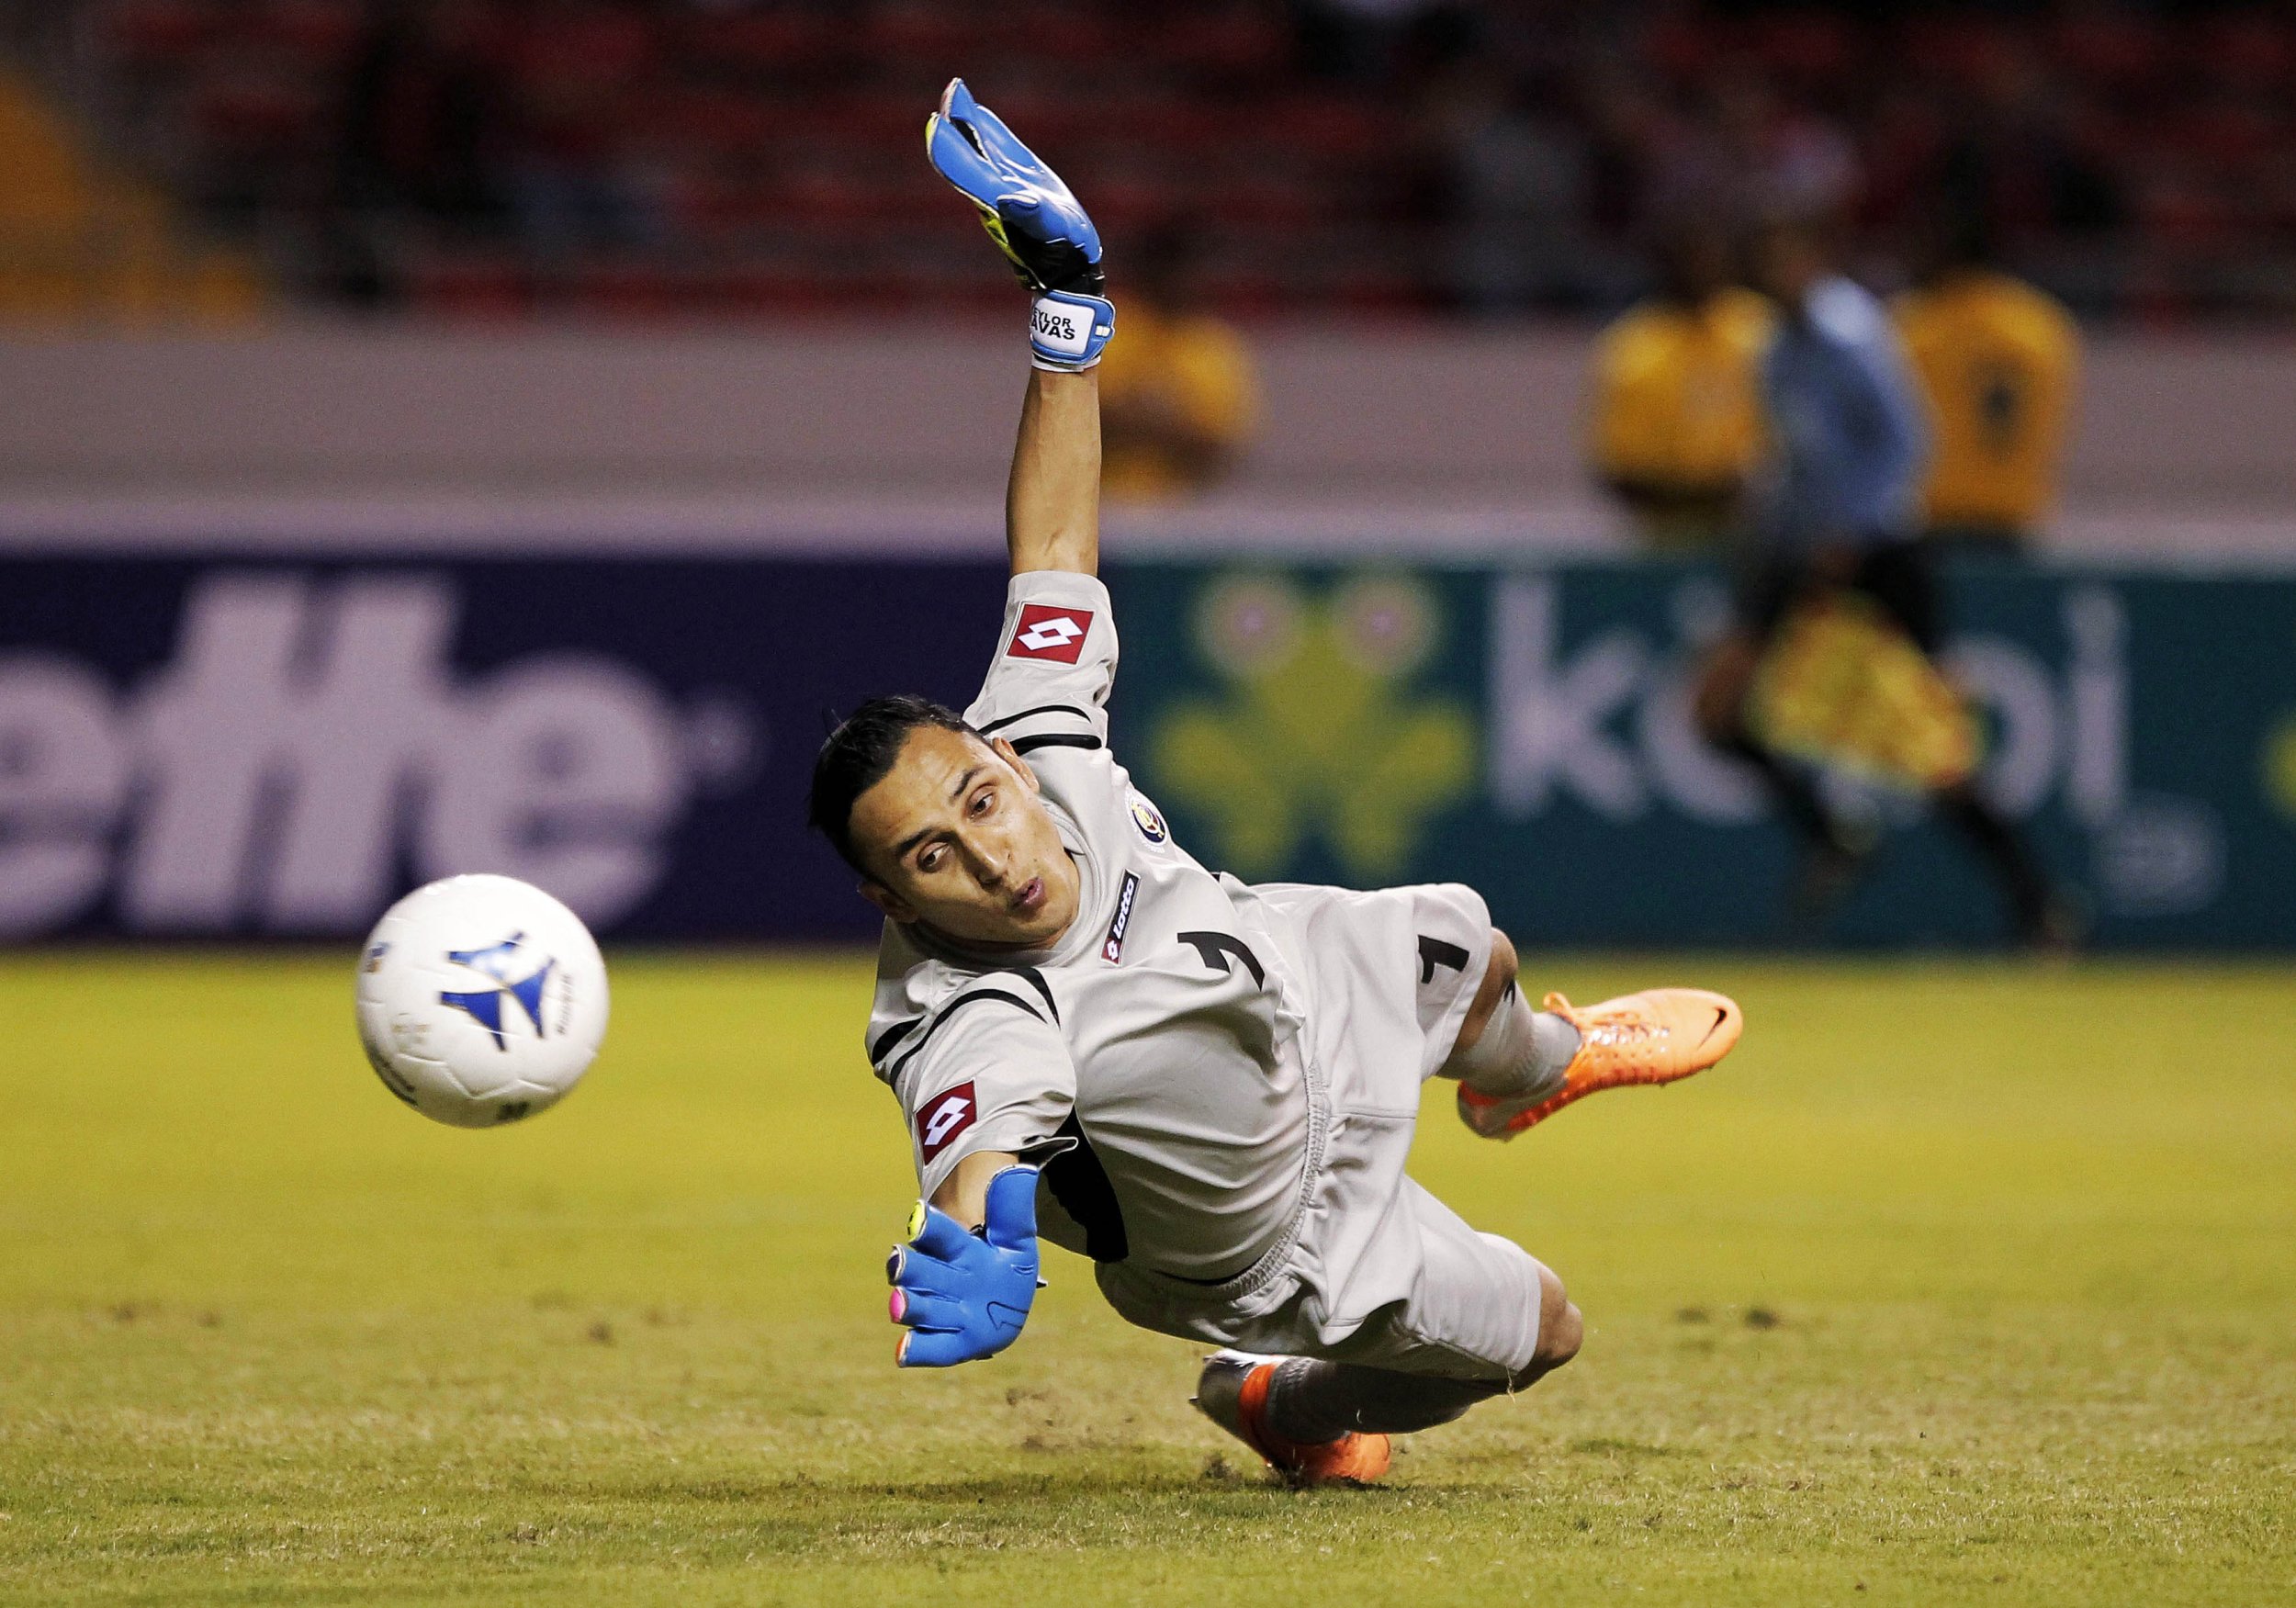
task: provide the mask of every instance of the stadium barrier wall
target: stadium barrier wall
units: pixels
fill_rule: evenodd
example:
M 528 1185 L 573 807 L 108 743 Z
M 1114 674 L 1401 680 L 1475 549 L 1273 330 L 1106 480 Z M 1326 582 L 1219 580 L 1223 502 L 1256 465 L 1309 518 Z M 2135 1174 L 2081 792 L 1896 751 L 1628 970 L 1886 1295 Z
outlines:
M 208 559 L 107 557 L 0 558 L 0 935 L 9 939 L 354 936 L 403 887 L 457 870 L 507 871 L 557 890 L 611 938 L 864 941 L 874 928 L 846 872 L 803 828 L 802 790 L 825 715 L 880 690 L 917 690 L 962 705 L 992 654 L 1004 579 L 993 562 L 645 557 Z M 1792 848 L 1743 774 L 1701 748 L 1688 722 L 1690 665 L 1725 607 L 1719 575 L 1692 564 L 1349 566 L 1112 563 L 1125 649 L 1114 712 L 1117 750 L 1199 859 L 1254 879 L 1471 882 L 1526 944 L 1771 944 L 1798 940 L 1784 914 Z M 2100 943 L 2122 948 L 2296 948 L 2296 577 L 1968 567 L 1953 572 L 1952 661 L 1989 717 L 1986 783 L 2093 905 Z M 1843 800 L 1900 827 L 1830 931 L 1851 944 L 1982 943 L 2000 934 L 2002 912 L 1959 846 L 1901 798 L 1840 782 Z
M 778 499 L 897 494 L 999 500 L 1021 382 L 1015 321 L 953 325 L 945 320 L 736 332 L 381 331 L 369 324 L 297 324 L 230 337 L 0 335 L 0 488 L 62 495 L 357 487 L 397 495 L 439 488 L 749 489 Z M 1263 426 L 1230 488 L 1237 496 L 1441 505 L 1593 503 L 1584 460 L 1584 396 L 1595 331 L 1590 326 L 1396 328 L 1303 325 L 1251 331 L 1265 402 Z M 2063 480 L 2072 513 L 2284 512 L 2296 500 L 2286 421 L 2296 416 L 2296 371 L 2283 342 L 2243 332 L 2092 332 Z

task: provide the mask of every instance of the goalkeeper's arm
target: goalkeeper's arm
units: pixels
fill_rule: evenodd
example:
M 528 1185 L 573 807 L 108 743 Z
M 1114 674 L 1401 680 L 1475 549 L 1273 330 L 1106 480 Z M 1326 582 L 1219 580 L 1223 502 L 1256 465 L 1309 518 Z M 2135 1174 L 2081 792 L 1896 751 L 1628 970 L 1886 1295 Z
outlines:
M 1031 294 L 1030 341 L 1033 365 L 1007 487 L 1007 523 L 1011 573 L 1044 570 L 1097 573 L 1100 441 L 1097 364 L 1114 326 L 1114 308 L 1102 295 L 1101 245 L 1096 229 L 1064 183 L 965 89 L 962 80 L 952 80 L 927 127 L 928 153 L 935 167 L 980 211 L 984 226 Z
M 1097 375 L 1089 371 L 1064 375 L 1040 370 L 1031 374 L 1007 486 L 1007 525 L 1011 573 L 1051 569 L 1097 574 L 1098 537 L 1097 524 L 1101 452 Z
M 962 1157 L 929 1200 L 930 1205 L 953 1218 L 967 1230 L 977 1228 L 985 1220 L 987 1189 L 994 1177 L 1007 1168 L 1023 1164 L 1020 1155 L 1002 1152 L 978 1151 Z

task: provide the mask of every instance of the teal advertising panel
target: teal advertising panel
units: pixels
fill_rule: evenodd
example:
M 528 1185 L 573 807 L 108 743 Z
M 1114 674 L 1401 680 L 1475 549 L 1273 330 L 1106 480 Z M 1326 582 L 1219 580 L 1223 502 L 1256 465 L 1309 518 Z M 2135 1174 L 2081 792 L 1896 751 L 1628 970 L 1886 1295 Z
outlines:
M 1848 775 L 1823 779 L 1836 804 L 1878 825 L 1884 843 L 1865 878 L 1816 926 L 1790 912 L 1795 850 L 1749 772 L 1703 746 L 1690 718 L 1695 665 L 1727 617 L 1723 578 L 1698 565 L 1623 562 L 1511 568 L 1126 564 L 1110 568 L 1124 656 L 1115 704 L 1117 750 L 1199 859 L 1252 880 L 1307 880 L 1365 886 L 1429 879 L 1469 882 L 1518 939 L 1536 944 L 1983 944 L 2007 934 L 2001 900 L 1964 846 L 1914 799 Z M 2296 947 L 2296 578 L 2060 571 L 1975 564 L 1949 577 L 1949 669 L 1978 703 L 1986 737 L 1983 784 L 2088 914 L 2097 943 L 2110 948 Z

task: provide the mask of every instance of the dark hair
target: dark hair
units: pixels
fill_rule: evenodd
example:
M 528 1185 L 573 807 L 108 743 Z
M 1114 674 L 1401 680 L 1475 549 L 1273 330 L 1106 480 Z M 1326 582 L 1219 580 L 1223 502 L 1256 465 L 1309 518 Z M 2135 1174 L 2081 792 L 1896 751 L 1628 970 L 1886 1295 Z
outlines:
M 849 866 L 867 876 L 875 874 L 858 859 L 850 834 L 850 815 L 855 801 L 888 773 L 912 731 L 924 727 L 979 735 L 957 712 L 930 700 L 907 693 L 870 698 L 833 729 L 818 749 L 813 771 L 808 805 L 808 825 L 824 835 Z

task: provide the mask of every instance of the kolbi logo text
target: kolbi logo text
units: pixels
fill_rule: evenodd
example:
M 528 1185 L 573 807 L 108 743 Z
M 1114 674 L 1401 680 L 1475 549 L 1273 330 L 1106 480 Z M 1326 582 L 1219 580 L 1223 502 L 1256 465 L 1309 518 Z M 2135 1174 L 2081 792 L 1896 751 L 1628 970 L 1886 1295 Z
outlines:
M 1498 579 L 1491 602 L 1489 793 L 1497 814 L 1531 819 L 1564 802 L 1621 825 L 1666 810 L 1714 826 L 1743 826 L 1762 818 L 1771 807 L 1755 777 L 1704 743 L 1693 719 L 1696 661 L 1725 620 L 1727 603 L 1711 581 L 1683 581 L 1670 600 L 1678 639 L 1671 645 L 1635 626 L 1616 624 L 1565 642 L 1561 590 L 1552 578 L 1528 573 Z M 2111 586 L 2079 582 L 2065 589 L 2058 606 L 2064 657 L 2054 664 L 2029 644 L 1988 633 L 1963 632 L 1949 644 L 1943 663 L 1989 716 L 1993 733 L 1980 781 L 1986 793 L 2011 816 L 2030 816 L 2054 801 L 2090 837 L 2092 883 L 2107 910 L 2131 916 L 2167 915 L 2207 907 L 2224 888 L 2223 825 L 2206 800 L 2139 791 L 2130 778 L 2131 726 L 2126 608 Z M 1864 793 L 1845 779 L 1829 776 L 1841 804 L 1913 816 L 1922 806 L 1901 796 Z

